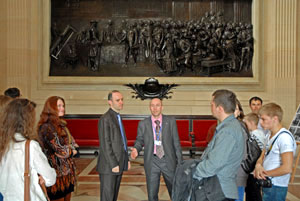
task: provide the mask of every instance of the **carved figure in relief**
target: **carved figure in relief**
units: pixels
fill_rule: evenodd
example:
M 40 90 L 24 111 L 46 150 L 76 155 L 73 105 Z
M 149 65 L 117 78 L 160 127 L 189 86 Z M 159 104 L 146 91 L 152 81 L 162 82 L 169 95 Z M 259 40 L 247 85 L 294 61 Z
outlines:
M 103 41 L 101 40 L 100 39 L 100 35 L 98 29 L 98 22 L 93 20 L 90 22 L 90 26 L 87 32 L 87 38 L 84 40 L 88 43 L 89 47 L 88 55 L 88 59 L 87 64 L 88 62 L 88 68 L 92 71 L 98 71 L 100 63 L 100 59 L 101 47 Z
M 114 46 L 116 41 L 124 45 L 124 61 L 123 66 L 127 66 L 131 57 L 135 66 L 138 60 L 145 63 L 151 62 L 157 65 L 161 72 L 170 75 L 177 74 L 181 74 L 187 70 L 193 71 L 198 68 L 208 60 L 211 61 L 211 67 L 219 65 L 225 62 L 223 69 L 237 72 L 250 70 L 252 65 L 253 51 L 253 28 L 251 24 L 247 24 L 234 22 L 225 22 L 223 18 L 223 11 L 213 12 L 211 11 L 206 13 L 202 18 L 186 21 L 170 19 L 162 19 L 158 20 L 148 19 L 141 19 L 137 22 L 133 20 L 125 19 L 120 22 L 114 22 L 110 19 L 100 23 L 94 20 L 90 21 L 88 28 L 82 26 L 75 41 L 70 40 L 69 43 L 75 42 L 74 47 L 78 49 L 77 53 L 79 57 L 79 61 L 86 64 L 91 71 L 98 71 L 100 65 L 101 47 L 106 46 Z M 68 43 L 70 51 L 63 55 L 71 62 L 74 52 L 72 52 L 72 45 Z M 51 32 L 52 38 L 57 37 L 56 25 L 54 23 Z M 102 31 L 97 30 L 99 25 Z M 51 53 L 55 52 L 54 46 Z M 59 44 L 56 46 L 61 49 Z

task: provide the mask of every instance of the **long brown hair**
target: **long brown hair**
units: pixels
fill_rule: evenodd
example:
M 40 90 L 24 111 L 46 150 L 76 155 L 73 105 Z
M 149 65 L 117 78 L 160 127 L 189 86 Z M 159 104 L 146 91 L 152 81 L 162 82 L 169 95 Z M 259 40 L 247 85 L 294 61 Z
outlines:
M 236 103 L 238 107 L 240 114 L 237 118 L 238 120 L 242 121 L 245 115 L 244 116 L 244 112 L 240 102 L 238 99 L 236 99 Z
M 58 115 L 58 111 L 57 102 L 58 100 L 62 100 L 65 105 L 65 102 L 63 98 L 58 96 L 50 96 L 46 101 L 44 107 L 40 116 L 40 119 L 38 123 L 38 128 L 45 123 L 49 123 L 53 125 L 56 130 L 58 134 L 62 134 L 61 130 L 63 129 L 60 127 L 61 123 L 61 120 L 59 116 Z
M 1 116 L 2 112 L 4 109 L 12 99 L 11 97 L 3 95 L 0 95 L 0 114 Z
M 10 141 L 16 142 L 20 142 L 15 139 L 15 133 L 19 133 L 26 139 L 37 139 L 37 134 L 34 129 L 35 119 L 35 111 L 36 103 L 32 102 L 27 99 L 14 99 L 6 106 L 0 118 L 0 162 L 7 151 Z

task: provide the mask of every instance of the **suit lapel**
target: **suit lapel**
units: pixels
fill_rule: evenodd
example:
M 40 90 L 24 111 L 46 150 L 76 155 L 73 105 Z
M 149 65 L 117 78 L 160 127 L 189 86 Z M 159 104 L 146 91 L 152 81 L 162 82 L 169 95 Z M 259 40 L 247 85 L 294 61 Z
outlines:
M 169 121 L 168 123 L 168 118 L 165 117 L 167 116 L 162 115 L 162 142 L 166 140 L 166 135 L 169 133 L 165 131 L 167 130 L 168 127 L 168 125 Z
M 114 123 L 114 124 L 119 126 L 119 123 L 117 118 L 114 112 L 111 112 L 111 116 Z
M 151 140 L 152 144 L 154 143 L 153 131 L 152 122 L 151 115 L 148 119 L 148 123 L 146 124 L 148 128 L 145 129 L 147 130 Z
M 146 124 L 144 125 L 146 126 L 145 131 L 145 135 L 149 136 L 149 145 L 152 145 L 148 147 L 151 149 L 149 150 L 149 154 L 153 155 L 154 149 L 154 140 L 153 131 L 152 122 L 151 115 L 147 120 Z
M 122 140 L 123 143 L 122 133 L 121 135 L 120 125 L 117 117 L 115 113 L 115 111 L 114 113 L 111 109 L 111 114 L 110 112 L 111 118 L 114 123 L 119 129 L 119 136 Z M 122 123 L 123 131 L 125 139 L 126 147 L 127 145 L 127 139 L 125 131 L 123 124 L 123 121 Z M 121 120 L 122 122 L 122 119 Z

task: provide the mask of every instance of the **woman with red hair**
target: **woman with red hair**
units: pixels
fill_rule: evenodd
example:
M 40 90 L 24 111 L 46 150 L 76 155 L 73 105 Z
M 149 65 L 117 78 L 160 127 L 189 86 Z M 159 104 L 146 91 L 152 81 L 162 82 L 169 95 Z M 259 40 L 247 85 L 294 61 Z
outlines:
M 56 171 L 57 175 L 56 183 L 52 186 L 47 189 L 49 198 L 56 201 L 70 201 L 71 197 L 71 192 L 75 191 L 74 190 L 75 180 L 75 164 L 72 158 L 72 156 L 76 154 L 75 143 L 70 133 L 66 126 L 66 122 L 60 117 L 63 117 L 65 113 L 65 102 L 63 98 L 56 96 L 50 96 L 47 100 L 42 111 L 38 125 L 38 132 L 42 148 L 47 157 L 50 164 Z

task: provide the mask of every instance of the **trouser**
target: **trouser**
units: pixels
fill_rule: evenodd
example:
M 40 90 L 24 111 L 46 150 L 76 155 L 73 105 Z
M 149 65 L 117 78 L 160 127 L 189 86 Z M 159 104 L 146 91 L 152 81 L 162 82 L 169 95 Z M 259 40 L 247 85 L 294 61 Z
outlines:
M 119 191 L 122 175 L 123 174 L 118 175 L 102 174 L 99 175 L 100 179 L 100 201 L 117 201 Z
M 244 186 L 238 186 L 238 194 L 239 198 L 234 201 L 243 201 L 244 200 L 244 196 L 245 188 Z
M 151 169 L 151 173 L 150 173 L 149 178 L 147 178 L 148 201 L 158 201 L 158 195 L 160 183 L 160 178 L 161 174 L 162 174 L 167 187 L 170 198 L 172 198 L 172 186 L 174 175 L 175 173 L 170 171 L 167 167 L 167 163 L 165 157 L 161 158 L 161 159 L 156 156 L 153 156 L 153 160 Z
M 286 199 L 288 187 L 285 187 L 275 186 L 274 185 L 270 188 L 263 188 L 262 193 L 263 191 L 263 201 L 285 201 Z
M 247 181 L 247 184 L 245 189 L 246 197 L 246 201 L 262 201 L 261 187 L 255 184 L 255 179 L 253 175 L 254 174 L 249 174 Z

